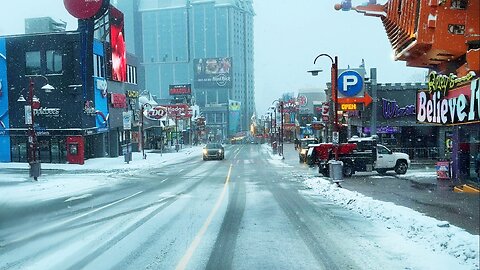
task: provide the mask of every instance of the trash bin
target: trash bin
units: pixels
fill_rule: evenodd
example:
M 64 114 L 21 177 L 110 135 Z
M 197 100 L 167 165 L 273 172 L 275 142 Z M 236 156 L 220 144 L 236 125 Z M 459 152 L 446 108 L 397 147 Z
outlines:
M 29 163 L 30 167 L 30 177 L 33 177 L 36 181 L 38 178 L 41 174 L 41 163 L 38 161 L 34 161 Z
M 132 159 L 132 147 L 131 143 L 126 144 L 122 145 L 122 153 L 124 157 L 124 162 L 126 162 L 128 164 Z
M 277 152 L 277 143 L 275 140 L 272 144 L 273 154 L 276 154 Z
M 343 163 L 342 161 L 330 160 L 329 163 L 329 175 L 331 179 L 335 182 L 342 181 L 343 177 L 342 172 L 343 167 Z

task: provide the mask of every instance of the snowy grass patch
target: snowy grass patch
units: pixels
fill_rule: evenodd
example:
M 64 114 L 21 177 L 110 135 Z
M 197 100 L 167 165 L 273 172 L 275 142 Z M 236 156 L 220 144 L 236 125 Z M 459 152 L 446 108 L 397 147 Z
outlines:
M 455 258 L 462 264 L 473 269 L 479 269 L 480 250 L 480 239 L 478 235 L 473 235 L 458 227 L 452 225 L 444 221 L 440 221 L 406 207 L 396 205 L 390 202 L 379 201 L 363 195 L 357 192 L 347 190 L 339 187 L 325 178 L 317 177 L 309 178 L 304 181 L 307 187 L 311 188 L 313 193 L 318 194 L 328 199 L 341 206 L 358 213 L 367 218 L 372 220 L 389 229 L 394 230 L 404 237 L 426 247 L 431 251 L 445 253 Z

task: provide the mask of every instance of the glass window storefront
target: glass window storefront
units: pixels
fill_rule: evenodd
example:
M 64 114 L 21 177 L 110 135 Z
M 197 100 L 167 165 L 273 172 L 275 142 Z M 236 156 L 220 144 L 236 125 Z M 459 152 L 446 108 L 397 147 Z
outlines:
M 460 175 L 465 176 L 472 180 L 480 181 L 480 125 L 476 124 L 460 126 L 460 152 L 459 156 L 460 162 Z
M 42 163 L 66 163 L 66 143 L 64 137 L 38 137 L 37 151 L 37 155 Z M 25 137 L 11 136 L 11 150 L 12 162 L 28 162 L 27 155 L 27 138 Z

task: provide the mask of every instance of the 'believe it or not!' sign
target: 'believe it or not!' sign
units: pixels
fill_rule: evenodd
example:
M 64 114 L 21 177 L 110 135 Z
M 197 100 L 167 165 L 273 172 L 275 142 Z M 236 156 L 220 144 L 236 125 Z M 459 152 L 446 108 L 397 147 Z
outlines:
M 74 17 L 78 19 L 88 19 L 92 18 L 105 12 L 106 8 L 109 4 L 109 0 L 64 0 L 64 5 L 68 12 Z

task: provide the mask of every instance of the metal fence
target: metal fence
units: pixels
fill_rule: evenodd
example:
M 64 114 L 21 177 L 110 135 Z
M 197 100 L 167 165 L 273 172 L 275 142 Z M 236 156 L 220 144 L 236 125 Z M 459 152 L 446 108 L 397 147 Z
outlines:
M 408 154 L 411 160 L 428 159 L 438 159 L 439 157 L 439 151 L 438 147 L 429 147 L 427 148 L 392 148 L 391 150 L 395 152 L 399 152 L 406 153 Z

